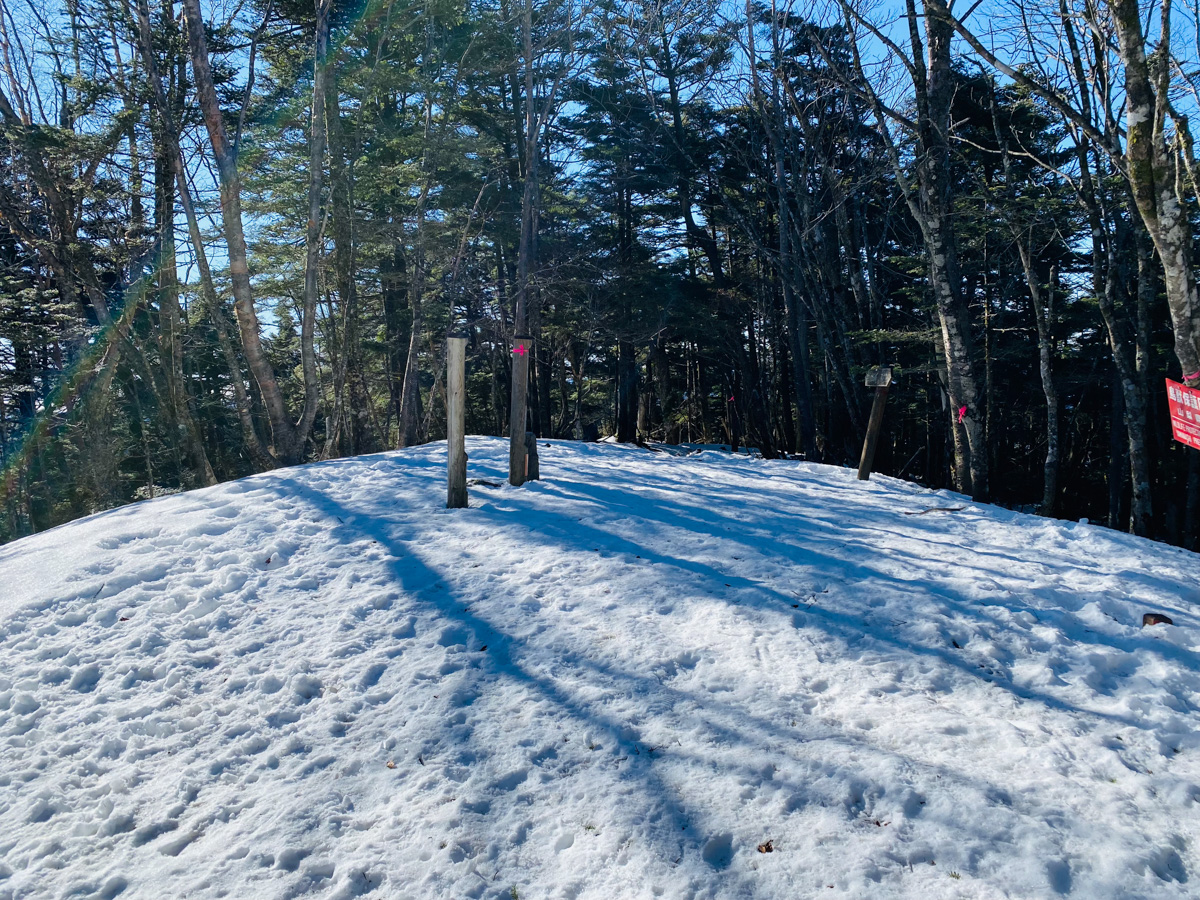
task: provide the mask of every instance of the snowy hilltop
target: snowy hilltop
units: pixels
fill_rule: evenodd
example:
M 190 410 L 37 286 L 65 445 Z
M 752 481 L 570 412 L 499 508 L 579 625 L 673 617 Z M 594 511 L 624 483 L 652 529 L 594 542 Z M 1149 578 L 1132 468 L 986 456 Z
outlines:
M 708 452 L 683 458 L 631 447 L 542 442 L 542 481 L 515 490 L 503 483 L 508 445 L 499 439 L 469 438 L 471 509 L 445 510 L 445 444 L 278 471 L 96 515 L 0 549 L 0 897 L 503 898 L 1113 898 L 1195 897 L 1200 883 L 1200 556 L 1092 526 L 1034 518 L 880 476 L 864 484 L 848 469 Z M 1175 624 L 1140 627 L 1146 612 L 1167 614 Z

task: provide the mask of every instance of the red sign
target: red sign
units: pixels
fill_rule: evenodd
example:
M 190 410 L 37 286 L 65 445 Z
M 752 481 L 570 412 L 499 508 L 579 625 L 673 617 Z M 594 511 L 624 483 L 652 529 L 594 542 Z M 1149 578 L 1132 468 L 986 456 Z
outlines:
M 1192 389 L 1168 379 L 1166 381 L 1170 414 L 1173 433 L 1175 440 L 1194 448 L 1200 449 L 1200 390 Z

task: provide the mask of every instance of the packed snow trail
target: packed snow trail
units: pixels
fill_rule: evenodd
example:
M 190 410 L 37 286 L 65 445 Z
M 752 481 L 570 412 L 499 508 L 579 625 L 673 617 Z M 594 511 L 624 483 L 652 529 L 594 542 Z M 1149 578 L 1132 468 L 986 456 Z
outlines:
M 293 468 L 103 513 L 0 549 L 0 897 L 475 898 L 1163 898 L 1195 896 L 1200 875 L 1200 633 L 1196 616 L 1198 555 L 1094 527 L 1029 517 L 883 477 L 861 484 L 852 470 L 709 453 L 681 458 L 625 447 L 552 442 L 541 449 L 544 480 L 515 490 L 503 482 L 508 444 L 498 439 L 469 438 L 470 470 L 472 509 L 445 511 L 445 445 Z M 1167 613 L 1175 625 L 1139 628 L 1143 612 Z

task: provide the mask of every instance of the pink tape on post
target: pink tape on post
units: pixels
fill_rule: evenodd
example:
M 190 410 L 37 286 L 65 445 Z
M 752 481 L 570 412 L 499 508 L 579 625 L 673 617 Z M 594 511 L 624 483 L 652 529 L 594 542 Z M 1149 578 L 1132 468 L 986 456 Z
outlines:
M 1200 379 L 1200 371 L 1190 374 L 1184 374 L 1182 377 L 1185 382 Z

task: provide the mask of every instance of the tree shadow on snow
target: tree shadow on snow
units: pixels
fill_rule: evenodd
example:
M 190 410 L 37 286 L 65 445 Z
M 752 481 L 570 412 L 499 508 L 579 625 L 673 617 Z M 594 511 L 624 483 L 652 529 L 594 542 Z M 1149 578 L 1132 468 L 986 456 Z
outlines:
M 831 582 L 874 583 L 892 590 L 905 587 L 905 581 L 881 567 L 890 562 L 910 562 L 904 555 L 882 552 L 877 542 L 846 533 L 842 522 L 834 523 L 800 513 L 780 512 L 783 502 L 795 503 L 798 497 L 760 496 L 755 501 L 771 510 L 772 519 L 795 522 L 795 527 L 781 534 L 744 535 L 749 527 L 744 520 L 732 519 L 704 507 L 638 494 L 632 501 L 626 492 L 591 483 L 563 479 L 552 484 L 547 490 L 590 500 L 605 509 L 623 510 L 630 519 L 639 518 L 673 528 L 687 529 L 690 522 L 701 526 L 716 538 L 743 546 L 748 553 L 760 553 L 764 542 L 769 541 L 773 554 L 810 573 L 814 569 Z M 564 524 L 555 529 L 555 536 L 573 543 L 577 535 L 587 535 L 591 541 L 603 541 L 611 548 L 761 594 L 768 599 L 791 605 L 794 599 L 761 582 L 721 571 L 704 563 L 664 556 L 631 540 L 560 514 Z M 963 596 L 953 582 L 962 580 L 962 568 L 999 579 L 1012 580 L 1011 572 L 955 562 L 955 579 L 941 577 L 926 565 L 919 581 L 923 593 L 936 595 L 952 606 L 955 613 L 992 629 L 997 623 L 979 615 L 979 610 L 996 606 L 1042 619 L 1048 611 L 1011 596 L 986 602 Z M 879 629 L 869 629 L 870 637 L 908 652 L 936 656 L 942 661 L 1013 692 L 1022 699 L 1041 702 L 1052 708 L 1101 716 L 1136 727 L 1145 727 L 1138 719 L 1073 707 L 1051 695 L 1007 683 L 997 683 L 976 667 L 942 649 L 903 642 L 888 636 Z M 1080 623 L 1067 638 L 1077 643 L 1088 643 L 1123 652 L 1143 651 L 1181 664 L 1194 671 L 1200 668 L 1200 654 L 1168 642 L 1123 637 L 1094 631 Z M 863 621 L 816 606 L 811 610 L 844 638 L 856 631 L 866 636 L 868 628 Z M 1156 609 L 1169 608 L 1179 622 L 1193 612 L 1182 604 L 1183 585 L 1161 579 L 1162 584 L 1175 591 L 1175 605 L 1161 604 Z M 945 541 L 936 541 L 926 535 L 918 539 L 974 554 L 1011 560 L 1009 555 Z M 890 534 L 909 541 L 918 537 L 870 525 L 871 534 Z M 1073 592 L 1063 598 L 1081 608 L 1088 598 Z M 1072 571 L 1091 571 L 1090 567 L 1072 564 L 1062 577 L 1067 581 Z M 865 506 L 864 517 L 885 518 L 877 508 Z M 833 534 L 824 534 L 813 525 L 839 529 Z M 1137 580 L 1147 583 L 1151 580 L 1138 573 Z M 555 515 L 539 509 L 539 516 Z M 929 526 L 917 525 L 923 531 L 931 530 Z M 863 562 L 876 559 L 880 565 Z M 1056 596 L 1066 592 L 1052 589 Z
M 448 588 L 432 592 L 433 585 L 449 586 L 461 572 L 440 571 L 423 561 L 410 536 L 396 532 L 418 528 L 389 516 L 385 498 L 346 502 L 284 474 L 271 489 L 291 500 L 300 500 L 341 523 L 333 529 L 351 540 L 367 537 L 389 550 L 392 574 L 414 607 L 424 607 L 431 620 L 442 620 L 470 630 L 489 647 L 484 667 L 501 679 L 512 679 L 544 698 L 585 729 L 602 729 L 628 761 L 619 777 L 639 780 L 648 803 L 662 814 L 650 831 L 662 859 L 677 862 L 687 853 L 719 872 L 726 888 L 753 895 L 755 883 L 728 865 L 732 854 L 722 851 L 724 837 L 705 828 L 703 810 L 690 805 L 656 770 L 672 759 L 709 767 L 711 760 L 684 747 L 657 748 L 657 758 L 629 727 L 601 710 L 599 702 L 574 694 L 564 680 L 536 672 L 524 663 L 531 642 L 506 632 L 472 610 Z M 848 646 L 874 643 L 909 655 L 928 657 L 1012 693 L 1016 697 L 1063 712 L 1106 719 L 1135 728 L 1146 726 L 1129 717 L 1076 707 L 1041 691 L 997 682 L 973 664 L 943 649 L 905 641 L 859 618 L 817 606 L 794 612 L 795 598 L 760 582 L 730 575 L 707 563 L 665 555 L 637 542 L 541 507 L 534 523 L 485 503 L 468 512 L 481 524 L 522 531 L 521 540 L 558 549 L 586 546 L 642 558 L 644 564 L 673 568 L 682 579 L 729 584 L 739 606 L 777 616 L 779 629 L 794 627 L 794 616 L 803 615 L 805 627 L 817 627 Z M 954 782 L 1006 807 L 1012 801 L 997 787 L 946 767 L 917 760 L 842 730 L 812 735 L 757 716 L 708 692 L 692 692 L 576 654 L 565 656 L 560 662 L 587 683 L 600 683 L 636 697 L 661 696 L 662 711 L 685 704 L 695 705 L 703 728 L 721 743 L 761 755 L 768 747 L 822 740 L 891 760 L 896 766 Z M 746 529 L 745 521 L 731 520 L 700 507 L 639 495 L 633 503 L 625 493 L 587 483 L 569 481 L 536 487 L 542 492 L 589 497 L 607 509 L 625 510 L 628 516 L 675 528 L 694 522 L 715 536 L 759 550 L 754 541 L 712 529 Z M 808 532 L 803 544 L 787 543 L 787 562 L 828 576 L 902 585 L 902 580 L 862 562 L 863 550 Z M 807 778 L 787 786 L 801 802 L 838 803 L 832 793 L 814 799 L 812 781 L 823 778 L 844 786 L 847 815 L 858 815 L 853 796 L 873 781 L 870 760 L 852 769 L 845 765 L 816 763 L 806 758 Z M 977 616 L 951 586 L 938 586 L 936 593 L 963 616 Z M 724 761 L 725 770 L 754 780 L 762 777 L 761 767 Z M 945 823 L 962 831 L 962 820 Z M 430 515 L 455 515 L 442 510 L 430 510 Z

